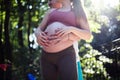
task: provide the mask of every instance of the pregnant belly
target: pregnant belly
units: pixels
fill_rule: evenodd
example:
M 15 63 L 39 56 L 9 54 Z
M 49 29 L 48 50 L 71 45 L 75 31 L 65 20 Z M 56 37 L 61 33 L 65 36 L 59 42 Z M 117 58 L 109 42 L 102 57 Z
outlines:
M 59 22 L 55 22 L 47 26 L 47 29 L 46 27 L 45 32 L 48 33 L 46 34 L 50 36 L 51 35 L 55 34 L 57 31 L 57 30 L 62 29 L 66 27 L 65 25 Z
M 63 41 L 65 42 L 60 42 L 57 44 L 53 45 L 49 47 L 44 47 L 43 45 L 43 48 L 45 51 L 51 53 L 49 52 L 53 53 L 55 52 L 55 53 L 65 49 L 66 48 L 67 48 L 73 44 L 73 42 L 71 41 Z M 55 34 L 57 30 L 62 29 L 64 29 L 66 26 L 67 28 L 67 26 L 59 22 L 55 22 L 53 23 L 48 26 L 47 27 L 45 31 L 47 34 L 48 35 L 50 36 L 51 35 Z

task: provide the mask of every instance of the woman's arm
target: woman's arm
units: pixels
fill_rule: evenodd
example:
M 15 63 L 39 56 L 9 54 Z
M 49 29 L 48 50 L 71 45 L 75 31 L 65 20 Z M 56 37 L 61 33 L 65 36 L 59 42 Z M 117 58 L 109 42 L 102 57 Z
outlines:
M 37 39 L 38 44 L 44 46 L 48 46 L 48 37 L 44 31 L 44 30 L 46 27 L 47 22 L 49 17 L 49 14 L 55 9 L 51 9 L 47 11 L 41 23 L 38 27 L 35 32 L 35 35 Z
M 46 28 L 47 20 L 48 22 L 49 14 L 54 10 L 52 9 L 51 9 L 47 11 L 43 19 L 38 27 L 35 32 L 36 37 L 40 32 L 44 32 L 42 31 Z

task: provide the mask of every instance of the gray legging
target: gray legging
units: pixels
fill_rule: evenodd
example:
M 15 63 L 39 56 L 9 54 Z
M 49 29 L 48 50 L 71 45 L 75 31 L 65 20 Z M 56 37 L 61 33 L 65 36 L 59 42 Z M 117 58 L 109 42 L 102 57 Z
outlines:
M 57 53 L 52 53 L 44 52 L 46 51 L 42 50 L 41 62 L 41 66 L 42 70 L 41 68 L 43 79 L 44 80 L 57 80 L 59 75 L 60 80 L 77 80 L 77 72 L 76 63 L 76 59 L 75 52 L 73 46 L 70 47 L 64 50 Z

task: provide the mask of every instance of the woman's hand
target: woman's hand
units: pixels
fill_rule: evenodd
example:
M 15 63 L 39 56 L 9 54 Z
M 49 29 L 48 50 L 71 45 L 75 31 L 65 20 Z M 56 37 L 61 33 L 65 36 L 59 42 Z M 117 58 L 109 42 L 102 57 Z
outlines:
M 71 27 L 66 27 L 56 30 L 56 34 L 55 32 L 54 37 L 58 38 L 63 37 L 67 35 L 72 32 L 72 31 Z
M 47 47 L 49 44 L 48 36 L 45 32 L 41 32 L 36 36 L 37 38 L 37 42 L 39 45 Z
M 69 27 L 67 28 L 63 28 L 65 29 L 60 28 L 55 31 L 55 32 L 57 32 L 49 37 L 50 43 L 52 45 L 54 45 L 60 42 L 63 42 L 68 40 L 69 38 L 69 36 L 70 32 L 71 32 Z

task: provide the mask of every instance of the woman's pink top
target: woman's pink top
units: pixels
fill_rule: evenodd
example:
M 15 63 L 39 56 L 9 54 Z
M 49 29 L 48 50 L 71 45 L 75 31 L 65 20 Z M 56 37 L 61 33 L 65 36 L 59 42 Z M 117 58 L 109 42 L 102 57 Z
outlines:
M 55 10 L 49 14 L 49 18 L 48 19 L 46 27 L 47 26 L 48 26 L 53 23 L 55 22 L 59 22 L 67 26 L 72 26 L 76 27 L 77 26 L 76 22 L 76 18 L 74 13 L 73 10 L 72 10 L 65 12 L 60 11 L 56 9 L 57 10 Z M 65 49 L 66 48 L 67 48 L 75 43 L 72 42 L 74 41 L 69 40 L 68 41 L 60 42 L 53 46 L 47 47 L 49 48 L 45 47 L 43 48 L 45 51 L 51 53 L 58 52 Z
M 71 10 L 66 12 L 58 11 L 57 9 L 55 10 L 49 14 L 49 18 L 47 22 L 47 25 L 45 26 L 47 26 L 52 23 L 55 22 L 60 22 L 67 26 L 76 26 L 76 22 L 75 15 L 73 11 L 74 10 Z

